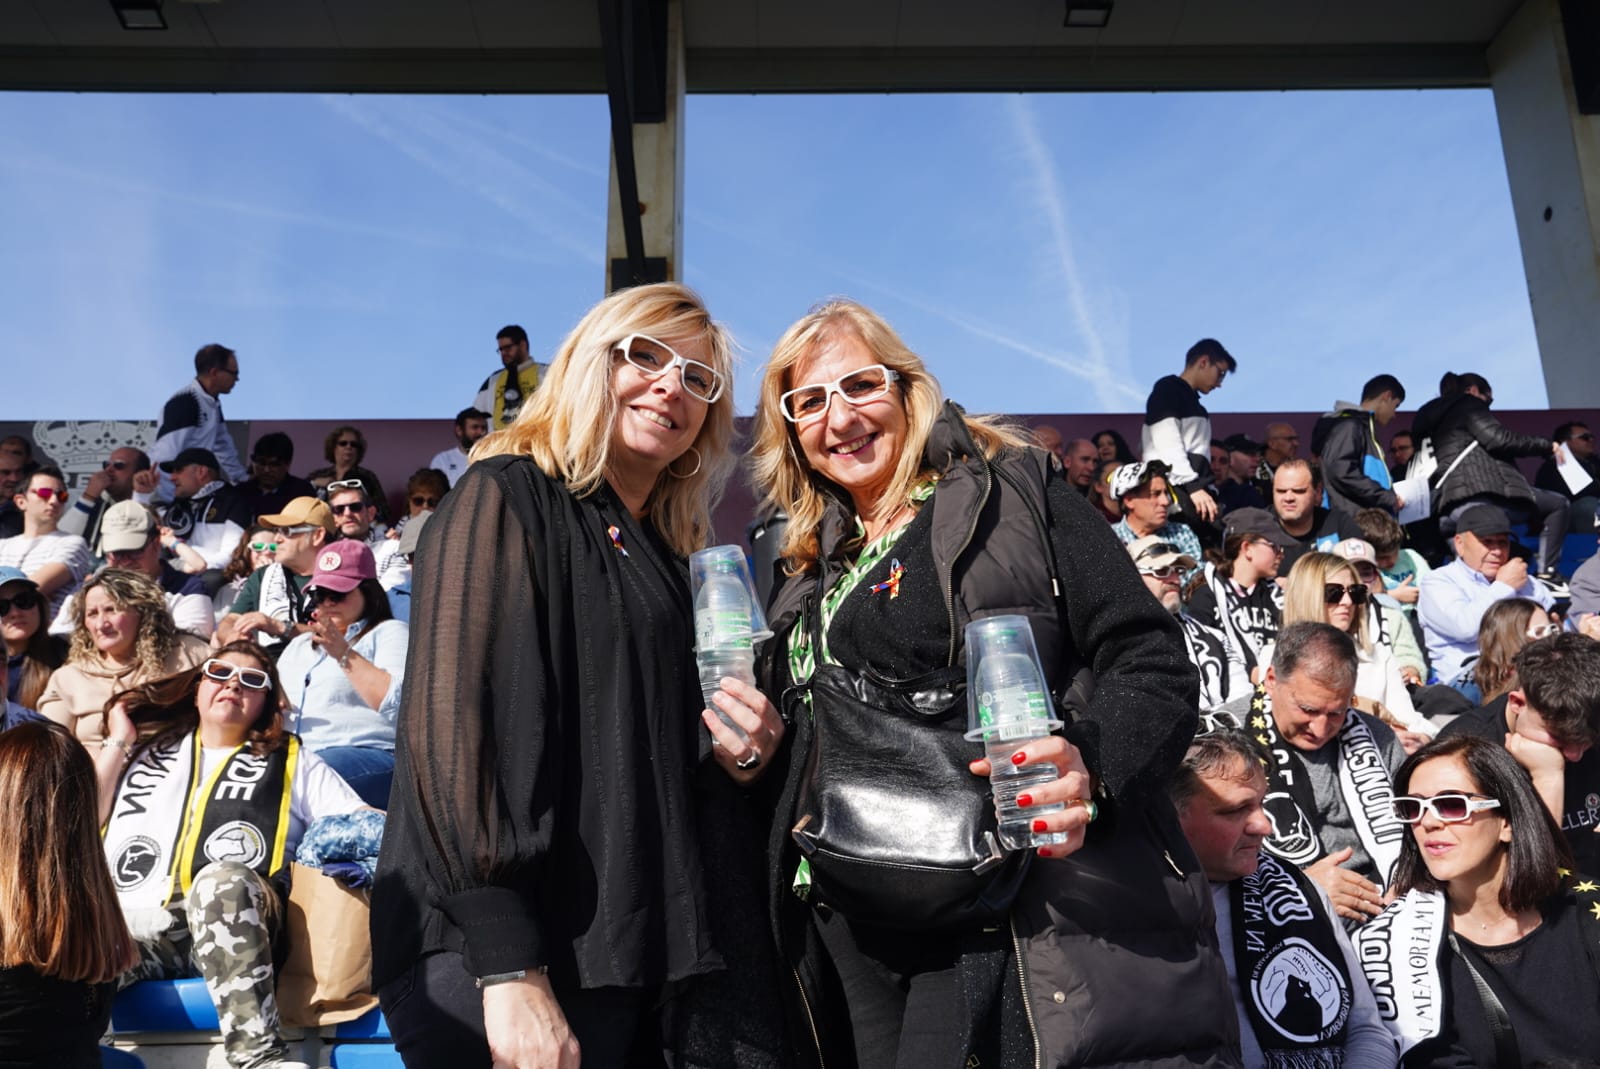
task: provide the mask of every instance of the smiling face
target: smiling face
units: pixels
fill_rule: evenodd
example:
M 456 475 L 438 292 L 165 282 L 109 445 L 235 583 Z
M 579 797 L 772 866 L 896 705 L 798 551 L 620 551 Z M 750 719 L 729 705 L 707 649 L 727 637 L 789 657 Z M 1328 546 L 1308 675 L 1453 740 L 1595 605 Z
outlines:
M 84 603 L 84 625 L 98 651 L 105 657 L 119 663 L 127 663 L 133 655 L 137 641 L 141 618 L 139 611 L 118 606 L 102 585 L 89 590 Z
M 1258 866 L 1260 849 L 1272 828 L 1262 804 L 1267 791 L 1266 777 L 1259 767 L 1247 766 L 1242 759 L 1235 759 L 1224 775 L 1199 776 L 1197 789 L 1182 805 L 1178 816 L 1184 832 L 1209 881 L 1224 883 L 1252 874 Z
M 225 681 L 219 681 L 201 674 L 196 695 L 196 706 L 199 713 L 203 745 L 210 747 L 239 745 L 245 740 L 251 727 L 261 715 L 268 697 L 268 691 L 243 686 L 237 674 Z M 248 669 L 264 670 L 268 667 L 264 662 L 248 654 L 230 651 L 219 656 L 217 660 Z
M 1286 677 L 1279 676 L 1273 667 L 1269 666 L 1264 681 L 1272 704 L 1272 714 L 1276 727 L 1286 742 L 1298 749 L 1306 751 L 1316 750 L 1333 740 L 1344 726 L 1352 694 L 1332 687 L 1303 670 Z
M 1503 878 L 1507 862 L 1507 848 L 1513 831 L 1499 808 L 1472 813 L 1465 822 L 1445 823 L 1425 808 L 1421 822 L 1410 827 L 1429 874 L 1442 884 L 1460 878 L 1479 884 Z M 1452 754 L 1425 761 L 1414 768 L 1404 794 L 1428 799 L 1440 793 L 1461 793 L 1481 798 L 1481 789 L 1459 755 Z
M 801 449 L 811 469 L 848 491 L 859 513 L 871 512 L 893 479 L 907 441 L 908 426 L 906 410 L 900 390 L 892 384 L 885 394 L 857 405 L 846 402 L 838 394 L 831 395 L 824 415 L 795 426 Z M 881 362 L 853 331 L 839 330 L 826 337 L 813 351 L 796 362 L 791 371 L 788 389 L 819 383 L 829 383 L 855 371 Z
M 617 353 L 612 356 L 611 387 L 617 404 L 611 439 L 611 468 L 622 476 L 651 484 L 669 464 L 687 452 L 699 435 L 707 415 L 709 405 L 684 390 L 681 366 L 651 377 Z M 679 356 L 711 367 L 716 364 L 703 336 L 660 338 Z M 633 349 L 653 351 L 661 368 L 671 364 L 675 356 L 646 341 L 636 339 Z

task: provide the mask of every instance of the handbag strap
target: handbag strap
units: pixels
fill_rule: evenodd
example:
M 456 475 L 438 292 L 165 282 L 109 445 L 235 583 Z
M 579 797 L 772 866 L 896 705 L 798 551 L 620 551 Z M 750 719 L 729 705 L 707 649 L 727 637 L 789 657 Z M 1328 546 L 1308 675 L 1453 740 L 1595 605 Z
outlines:
M 1469 972 L 1492 1033 L 1496 1050 L 1496 1064 L 1501 1067 L 1519 1067 L 1523 1065 L 1515 1032 L 1505 1008 L 1481 974 L 1461 947 L 1454 932 L 1449 932 L 1447 937 L 1452 950 Z

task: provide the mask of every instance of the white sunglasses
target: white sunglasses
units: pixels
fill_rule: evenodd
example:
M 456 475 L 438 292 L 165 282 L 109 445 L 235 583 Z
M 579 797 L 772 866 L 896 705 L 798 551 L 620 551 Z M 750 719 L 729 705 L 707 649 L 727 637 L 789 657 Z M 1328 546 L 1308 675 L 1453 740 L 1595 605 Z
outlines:
M 267 690 L 270 686 L 270 676 L 265 670 L 252 668 L 213 658 L 204 662 L 201 669 L 204 676 L 221 684 L 237 678 L 241 686 L 255 690 Z
M 708 404 L 713 403 L 720 397 L 724 385 L 722 375 L 713 368 L 701 362 L 687 359 L 666 344 L 647 335 L 637 333 L 626 336 L 614 349 L 624 360 L 647 378 L 655 379 L 678 367 L 682 385 L 688 394 Z

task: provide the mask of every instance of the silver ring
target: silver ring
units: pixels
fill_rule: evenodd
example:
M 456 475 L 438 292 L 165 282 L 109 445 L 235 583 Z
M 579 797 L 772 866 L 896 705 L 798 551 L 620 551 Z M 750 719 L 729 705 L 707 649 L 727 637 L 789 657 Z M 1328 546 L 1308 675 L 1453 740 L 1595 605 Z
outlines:
M 747 758 L 737 761 L 735 766 L 740 770 L 750 770 L 759 766 L 761 762 L 761 754 L 757 751 L 753 750 Z

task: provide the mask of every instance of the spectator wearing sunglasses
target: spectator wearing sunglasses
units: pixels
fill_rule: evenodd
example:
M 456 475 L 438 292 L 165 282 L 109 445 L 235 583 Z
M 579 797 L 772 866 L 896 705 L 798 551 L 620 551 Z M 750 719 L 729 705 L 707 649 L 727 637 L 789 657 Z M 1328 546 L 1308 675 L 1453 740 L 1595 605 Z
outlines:
M 1168 788 L 1184 833 L 1210 885 L 1218 946 L 1224 959 L 1239 1028 L 1241 1065 L 1246 1069 L 1291 1066 L 1341 1065 L 1347 1069 L 1393 1069 L 1396 1060 L 1391 1039 L 1359 961 L 1323 890 L 1298 869 L 1262 848 L 1273 827 L 1263 804 L 1269 786 L 1262 767 L 1268 757 L 1248 734 L 1235 730 L 1212 730 L 1195 739 Z
M 1409 758 L 1396 774 L 1395 810 L 1406 826 L 1393 892 L 1399 898 L 1355 936 L 1364 970 L 1406 1067 L 1591 1065 L 1600 1045 L 1600 921 L 1600 886 L 1574 863 L 1561 832 L 1544 808 L 1524 769 L 1496 744 L 1468 735 L 1439 738 Z
M 1512 689 L 1479 708 L 1462 714 L 1440 731 L 1441 738 L 1469 734 L 1503 744 L 1531 776 L 1542 800 L 1565 834 L 1580 871 L 1590 875 L 1600 870 L 1600 780 L 1600 686 L 1600 643 L 1582 634 L 1562 633 L 1530 641 L 1514 656 L 1515 684 Z
M 1342 539 L 1332 550 L 1333 554 L 1351 562 L 1358 578 L 1367 586 L 1369 593 L 1367 604 L 1368 627 L 1375 640 L 1383 643 L 1394 657 L 1407 686 L 1421 686 L 1428 674 L 1425 654 L 1421 648 L 1420 626 L 1404 613 L 1401 605 L 1387 589 L 1385 578 L 1378 563 L 1380 558 L 1374 547 L 1364 539 Z M 1368 513 L 1384 515 L 1392 524 L 1394 518 L 1375 510 L 1362 510 Z
M 324 442 L 324 454 L 328 465 L 310 472 L 308 479 L 317 489 L 317 494 L 325 500 L 332 490 L 359 483 L 371 503 L 376 507 L 378 520 L 386 525 L 389 521 L 388 503 L 380 482 L 375 473 L 361 466 L 367 452 L 367 442 L 363 433 L 354 426 L 344 425 L 336 428 L 327 435 Z
M 59 468 L 46 466 L 36 470 L 20 483 L 14 502 L 24 519 L 24 529 L 20 535 L 0 540 L 0 567 L 20 568 L 49 600 L 48 618 L 52 619 L 70 594 L 77 590 L 92 570 L 93 562 L 84 538 L 59 530 L 59 522 L 67 507 L 65 481 Z
M 405 563 L 398 559 L 398 539 L 385 537 L 385 530 L 376 522 L 377 510 L 361 485 L 347 485 L 330 489 L 327 498 L 330 510 L 333 514 L 337 538 L 362 542 L 368 547 L 374 558 L 380 581 L 386 590 L 405 577 Z
M 319 550 L 338 536 L 333 514 L 326 503 L 315 498 L 295 498 L 282 513 L 260 517 L 260 522 L 271 527 L 272 561 L 254 571 L 242 586 L 227 614 L 218 619 L 217 633 L 220 644 L 250 637 L 275 656 L 283 643 L 308 629 L 312 608 L 305 592 Z
M 35 709 L 54 671 L 64 663 L 68 644 L 59 637 L 50 635 L 45 610 L 47 602 L 31 579 L 18 569 L 0 566 L 0 636 L 3 640 L 8 668 L 6 698 L 29 709 Z
M 1416 710 L 1391 650 L 1371 633 L 1369 611 L 1370 588 L 1358 577 L 1353 563 L 1336 554 L 1308 553 L 1291 568 L 1285 588 L 1284 626 L 1304 622 L 1327 623 L 1350 635 L 1355 644 L 1358 660 L 1354 703 L 1366 712 L 1385 720 L 1393 727 L 1407 753 L 1413 752 L 1433 737 L 1437 729 Z
M 107 510 L 116 503 L 128 501 L 150 504 L 158 484 L 158 474 L 154 471 L 147 455 L 137 448 L 126 446 L 115 449 L 103 463 L 101 470 L 91 475 L 70 509 L 65 510 L 59 522 L 59 530 L 84 537 L 94 558 L 103 558 L 105 554 L 100 541 L 100 529 Z
M 1355 925 L 1381 911 L 1383 888 L 1389 880 L 1404 830 L 1390 809 L 1390 774 L 1406 757 L 1393 731 L 1380 720 L 1352 707 L 1359 664 L 1355 641 L 1347 631 L 1323 622 L 1298 622 L 1281 629 L 1264 680 L 1252 702 L 1248 726 L 1269 753 L 1267 809 L 1274 825 L 1266 849 L 1301 868 L 1325 890 L 1339 916 Z
M 250 456 L 251 477 L 236 487 L 243 511 L 251 518 L 281 512 L 293 498 L 316 495 L 316 491 L 310 482 L 290 473 L 294 457 L 294 441 L 284 432 L 270 432 L 257 438 Z
M 474 445 L 488 433 L 489 414 L 472 406 L 460 411 L 455 418 L 453 431 L 456 439 L 456 445 L 435 455 L 429 463 L 430 468 L 440 470 L 446 477 L 448 486 L 453 486 L 465 471 L 469 461 L 469 455 Z
M 131 501 L 115 503 L 107 512 L 101 533 L 108 567 L 136 571 L 156 581 L 164 593 L 169 611 L 179 630 L 209 640 L 216 627 L 211 594 L 198 576 L 179 571 L 161 559 L 161 527 L 150 507 Z M 70 635 L 76 623 L 75 594 L 63 606 L 51 626 L 52 634 Z
M 70 729 L 85 744 L 100 742 L 104 729 L 103 711 L 115 692 L 194 667 L 210 653 L 206 640 L 178 630 L 168 610 L 165 594 L 152 578 L 138 572 L 113 568 L 100 572 L 87 581 L 75 602 L 74 622 L 67 661 L 55 671 L 39 701 L 38 712 Z
M 240 380 L 239 361 L 234 350 L 212 343 L 199 348 L 194 357 L 195 378 L 170 397 L 162 411 L 156 438 L 150 449 L 150 458 L 162 474 L 155 500 L 163 505 L 173 499 L 171 469 L 161 466 L 174 460 L 187 449 L 205 449 L 217 459 L 215 467 L 220 477 L 231 483 L 243 482 L 247 475 L 221 409 L 220 396 L 231 392 Z
M 1557 427 L 1551 436 L 1556 443 L 1562 444 L 1593 481 L 1575 492 L 1559 473 L 1556 458 L 1552 457 L 1545 460 L 1537 471 L 1534 482 L 1535 489 L 1560 494 L 1569 500 L 1570 533 L 1586 534 L 1596 533 L 1596 506 L 1600 504 L 1600 458 L 1596 457 L 1594 433 L 1583 422 L 1566 422 Z
M 1184 573 L 1197 568 L 1196 561 L 1175 544 L 1164 542 L 1158 535 L 1150 535 L 1128 544 L 1127 549 L 1146 587 L 1177 620 L 1183 629 L 1189 660 L 1198 673 L 1200 688 L 1199 708 L 1204 711 L 1252 694 L 1252 686 L 1241 654 L 1225 633 L 1185 611 L 1181 593 Z
M 321 818 L 351 814 L 365 807 L 353 789 L 286 729 L 283 691 L 270 659 L 252 643 L 227 644 L 197 666 L 120 691 L 105 711 L 106 741 L 95 755 L 106 860 L 117 875 L 118 899 L 140 951 L 138 964 L 119 980 L 123 986 L 145 979 L 203 978 L 216 1011 L 229 1066 L 291 1067 L 276 1005 L 273 951 L 286 918 L 287 869 L 307 828 Z M 219 789 L 196 791 L 200 782 Z
M 387 809 L 394 764 L 395 725 L 404 681 L 408 635 L 407 625 L 393 618 L 386 593 L 378 581 L 369 544 L 346 538 L 327 544 L 318 553 L 308 592 L 314 607 L 309 630 L 290 641 L 277 662 L 289 705 L 289 726 L 370 805 Z
M 501 329 L 496 338 L 497 351 L 502 367 L 484 380 L 475 397 L 472 408 L 487 414 L 489 431 L 498 430 L 510 425 L 548 372 L 549 365 L 537 364 L 530 356 L 528 335 L 522 326 L 512 324 Z
M 1111 496 L 1117 501 L 1123 517 L 1111 528 L 1124 545 L 1149 536 L 1176 545 L 1190 562 L 1183 576 L 1185 582 L 1192 575 L 1202 554 L 1200 542 L 1190 526 L 1168 518 L 1176 502 L 1167 478 L 1168 467 L 1162 461 L 1149 461 L 1119 466 L 1110 483 Z
M 1556 602 L 1548 587 L 1531 576 L 1526 562 L 1510 553 L 1510 522 L 1504 511 L 1495 506 L 1479 504 L 1460 513 L 1453 541 L 1457 559 L 1428 573 L 1419 583 L 1418 616 L 1422 624 L 1431 663 L 1438 680 L 1464 690 L 1472 682 L 1466 663 L 1477 654 L 1478 631 L 1484 614 L 1494 602 L 1517 596 L 1533 599 L 1548 611 Z
M 272 563 L 278 546 L 275 529 L 258 522 L 248 529 L 223 574 L 224 583 L 212 600 L 217 620 L 229 613 L 246 582 L 254 572 Z

